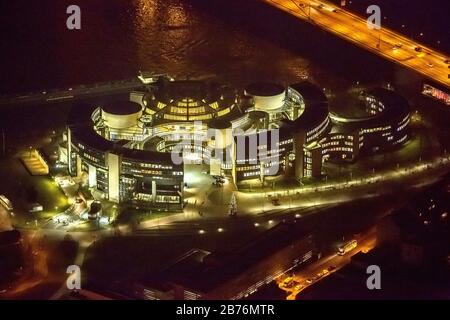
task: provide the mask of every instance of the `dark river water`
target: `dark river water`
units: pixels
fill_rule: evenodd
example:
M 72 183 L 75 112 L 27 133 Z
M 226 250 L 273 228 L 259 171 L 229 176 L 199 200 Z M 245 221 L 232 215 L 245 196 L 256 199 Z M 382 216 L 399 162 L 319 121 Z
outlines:
M 255 0 L 69 0 L 23 0 L 7 1 L 1 0 L 0 4 L 1 16 L 0 27 L 1 43 L 0 48 L 1 66 L 0 93 L 10 93 L 64 87 L 78 84 L 124 78 L 134 76 L 139 69 L 167 73 L 177 78 L 202 78 L 215 77 L 238 86 L 256 80 L 273 80 L 283 83 L 289 83 L 307 77 L 325 86 L 336 87 L 356 81 L 381 81 L 410 77 L 389 64 L 326 34 L 297 21 Z M 66 27 L 66 9 L 72 3 L 81 7 L 81 31 L 69 31 Z M 386 5 L 393 2 L 386 0 Z

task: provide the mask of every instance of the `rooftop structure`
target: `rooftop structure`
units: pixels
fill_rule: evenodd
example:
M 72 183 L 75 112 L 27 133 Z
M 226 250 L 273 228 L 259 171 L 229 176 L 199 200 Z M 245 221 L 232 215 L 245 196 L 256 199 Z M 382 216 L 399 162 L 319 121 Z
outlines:
M 159 77 L 146 86 L 147 91 L 131 91 L 129 101 L 120 101 L 84 109 L 74 109 L 69 118 L 67 159 L 70 173 L 76 176 L 86 173 L 89 186 L 103 193 L 106 198 L 116 202 L 142 202 L 152 205 L 174 204 L 181 208 L 183 200 L 184 164 L 188 162 L 204 162 L 209 165 L 211 175 L 228 175 L 233 183 L 256 178 L 263 181 L 265 177 L 284 174 L 299 179 L 322 176 L 322 161 L 356 161 L 361 151 L 371 153 L 400 145 L 408 139 L 409 110 L 407 102 L 392 91 L 377 89 L 368 92 L 364 97 L 368 116 L 364 119 L 351 119 L 329 114 L 327 98 L 321 89 L 309 82 L 296 83 L 286 87 L 271 83 L 252 83 L 241 93 L 231 87 L 213 83 L 191 80 L 175 81 L 166 77 Z

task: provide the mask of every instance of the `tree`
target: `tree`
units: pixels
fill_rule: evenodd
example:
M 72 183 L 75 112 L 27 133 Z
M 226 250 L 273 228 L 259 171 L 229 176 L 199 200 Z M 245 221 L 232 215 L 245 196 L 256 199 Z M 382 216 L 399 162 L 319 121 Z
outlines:
M 229 206 L 229 215 L 231 216 L 235 216 L 237 213 L 237 205 L 235 193 L 233 192 L 231 196 L 231 198 Z

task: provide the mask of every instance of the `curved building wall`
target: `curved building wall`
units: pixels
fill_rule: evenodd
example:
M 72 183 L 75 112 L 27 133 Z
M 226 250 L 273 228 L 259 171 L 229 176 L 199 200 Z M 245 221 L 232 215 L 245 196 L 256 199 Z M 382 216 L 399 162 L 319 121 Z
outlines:
M 238 181 L 243 180 L 254 179 L 267 174 L 280 174 L 282 173 L 291 174 L 289 169 L 293 167 L 295 176 L 300 179 L 309 174 L 320 172 L 322 159 L 318 155 L 320 154 L 316 146 L 312 152 L 306 147 L 324 137 L 328 133 L 331 123 L 328 114 L 328 102 L 326 97 L 320 89 L 307 81 L 290 85 L 287 90 L 287 97 L 283 92 L 283 103 L 293 101 L 298 107 L 293 120 L 284 120 L 278 129 L 268 130 L 270 136 L 276 133 L 277 139 L 274 145 L 258 143 L 258 153 L 246 154 L 244 159 L 239 158 L 239 151 L 237 151 L 238 157 L 236 163 L 237 177 Z M 255 143 L 258 139 L 249 135 L 246 139 L 245 145 L 251 150 L 251 145 Z M 314 160 L 314 168 L 319 168 L 312 171 L 312 163 Z M 261 134 L 254 134 L 257 138 Z M 311 169 L 306 168 L 311 165 Z M 245 94 L 251 94 L 251 91 Z M 261 163 L 264 163 L 262 168 Z
M 215 147 L 219 149 L 224 149 L 228 147 L 231 147 L 233 143 L 233 136 L 231 127 L 228 129 L 215 129 Z
M 261 132 L 243 135 L 235 137 L 236 151 L 236 177 L 237 181 L 253 179 L 258 178 L 262 178 L 267 175 L 277 175 L 285 172 L 286 157 L 292 150 L 293 138 L 282 138 L 278 129 L 274 129 Z
M 253 98 L 254 108 L 255 110 L 260 111 L 272 112 L 276 110 L 280 109 L 284 106 L 286 97 L 286 93 L 284 87 L 280 85 L 273 83 L 267 83 L 262 82 L 258 83 L 254 83 L 246 87 L 244 94 Z
M 78 127 L 73 127 L 68 129 L 68 161 L 70 174 L 80 176 L 82 172 L 88 173 L 88 182 L 89 186 L 94 188 L 108 195 L 109 189 L 109 177 L 108 156 L 107 152 L 113 145 L 96 134 L 92 127 L 84 126 L 80 126 Z
M 322 160 L 355 161 L 361 153 L 372 152 L 402 144 L 408 137 L 409 111 L 407 102 L 390 91 L 380 90 L 370 91 L 365 98 L 367 111 L 371 116 L 360 121 L 350 121 L 332 124 L 329 116 L 328 101 L 321 89 L 308 82 L 295 83 L 286 89 L 275 85 L 249 87 L 245 94 L 252 95 L 255 108 L 242 109 L 233 90 L 212 86 L 212 94 L 207 92 L 208 87 L 197 83 L 174 83 L 160 85 L 159 89 L 144 96 L 133 94 L 132 98 L 137 101 L 143 97 L 144 112 L 130 104 L 125 110 L 110 108 L 91 110 L 82 122 L 71 118 L 68 133 L 68 152 L 70 173 L 88 172 L 89 185 L 101 191 L 111 199 L 118 202 L 141 201 L 152 203 L 182 203 L 183 166 L 185 158 L 183 149 L 178 163 L 174 163 L 171 152 L 177 149 L 181 141 L 201 141 L 201 145 L 187 144 L 189 154 L 198 154 L 200 159 L 210 161 L 210 172 L 217 174 L 232 172 L 235 182 L 257 178 L 263 180 L 266 175 L 285 174 L 299 179 L 322 175 Z M 198 116 L 209 118 L 198 127 L 193 120 Z M 207 136 L 207 129 L 212 129 L 216 133 L 214 141 Z M 215 150 L 226 151 L 217 159 Z M 176 94 L 174 100 L 168 93 Z
M 182 200 L 182 189 L 184 169 L 182 164 L 173 164 L 170 154 L 142 151 L 137 151 L 133 150 L 122 155 L 121 160 L 121 168 L 120 172 L 121 176 L 120 195 L 121 201 L 137 200 L 159 204 L 169 203 L 170 204 L 180 204 Z
M 358 157 L 360 149 L 362 139 L 358 132 L 354 133 L 339 133 L 331 133 L 324 138 L 319 142 L 322 149 L 322 155 L 324 160 L 339 161 L 346 161 L 350 162 L 354 161 Z
M 253 96 L 254 100 L 254 104 L 255 110 L 268 112 L 276 110 L 282 108 L 284 104 L 285 98 L 285 94 L 284 92 L 280 94 L 275 96 Z
M 139 111 L 131 114 L 121 115 L 110 113 L 109 113 L 103 109 L 102 110 L 102 118 L 106 125 L 114 129 L 126 129 L 137 125 L 139 119 L 142 115 L 142 110 Z
M 78 175 L 84 172 L 88 174 L 89 186 L 103 193 L 108 200 L 115 202 L 128 202 L 133 201 L 144 202 L 158 206 L 162 206 L 166 204 L 181 205 L 182 201 L 182 189 L 184 169 L 182 164 L 174 164 L 169 153 L 128 149 L 107 140 L 98 135 L 91 127 L 86 126 L 70 127 L 68 133 L 70 145 L 68 159 L 72 164 L 71 174 Z
M 409 139 L 409 130 L 410 114 L 408 102 L 396 93 L 386 89 L 376 88 L 368 92 L 364 97 L 367 114 L 372 116 L 360 119 L 347 119 L 339 117 L 334 117 L 336 132 L 328 136 L 320 141 L 325 159 L 340 161 L 353 161 L 361 154 L 372 154 L 377 152 L 395 148 L 401 145 Z
M 385 89 L 377 89 L 368 93 L 366 97 L 366 105 L 368 112 L 377 116 L 372 122 L 363 123 L 359 133 L 363 136 L 362 151 L 369 154 L 399 146 L 409 139 L 409 132 L 410 112 L 408 102 L 395 93 Z

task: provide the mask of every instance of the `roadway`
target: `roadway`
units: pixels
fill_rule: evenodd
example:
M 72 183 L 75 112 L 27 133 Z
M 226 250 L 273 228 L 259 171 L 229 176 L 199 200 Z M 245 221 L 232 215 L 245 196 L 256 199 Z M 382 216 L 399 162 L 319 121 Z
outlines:
M 279 278 L 277 281 L 279 288 L 287 293 L 287 299 L 292 300 L 302 298 L 297 296 L 309 286 L 314 284 L 350 263 L 352 257 L 356 254 L 362 251 L 367 252 L 373 249 L 376 245 L 376 229 L 372 228 L 367 232 L 357 238 L 358 244 L 356 248 L 341 256 L 336 253 L 328 255 L 322 258 L 306 267 L 299 270 L 290 275 Z M 287 279 L 287 285 L 283 282 Z
M 433 161 L 417 163 L 411 166 L 394 169 L 341 182 L 330 182 L 315 186 L 307 186 L 282 190 L 268 190 L 264 192 L 256 192 L 246 193 L 237 191 L 232 187 L 232 183 L 226 184 L 222 187 L 211 187 L 212 178 L 206 174 L 198 172 L 191 172 L 188 180 L 190 182 L 186 198 L 187 203 L 184 212 L 141 222 L 135 230 L 123 226 L 118 228 L 122 234 L 134 233 L 143 236 L 161 236 L 206 234 L 226 232 L 240 228 L 254 227 L 262 229 L 268 228 L 285 219 L 302 217 L 309 214 L 313 214 L 323 209 L 360 199 L 374 198 L 395 193 L 401 188 L 411 190 L 420 189 L 437 181 L 450 167 L 450 157 L 446 155 Z M 237 217 L 229 217 L 228 212 L 228 205 L 232 191 L 236 195 L 238 210 Z M 271 203 L 273 198 L 279 199 L 279 204 Z
M 49 242 L 54 244 L 63 241 L 70 233 L 70 237 L 79 244 L 78 250 L 75 259 L 70 264 L 82 266 L 85 256 L 88 247 L 100 238 L 112 236 L 112 230 L 102 230 L 94 232 L 72 232 L 68 233 L 64 230 L 44 229 L 40 230 L 21 230 L 26 248 L 27 248 L 25 253 L 28 261 L 25 266 L 20 277 L 16 280 L 12 282 L 6 290 L 0 293 L 0 300 L 43 299 L 49 299 L 56 300 L 69 294 L 70 292 L 66 285 L 67 275 L 64 270 L 59 270 L 62 272 L 56 272 L 49 267 L 49 263 L 62 258 L 56 256 L 51 244 Z
M 368 28 L 366 18 L 362 18 L 335 5 L 326 1 L 308 0 L 261 0 L 300 19 L 306 21 L 323 29 L 341 38 L 359 46 L 393 62 L 413 70 L 450 88 L 449 71 L 448 56 L 422 44 L 416 42 L 394 31 L 382 26 L 379 30 Z
M 37 92 L 32 92 L 15 95 L 8 95 L 0 96 L 0 106 L 5 106 L 18 104 L 45 103 L 68 101 L 81 98 L 93 97 L 105 94 L 127 93 L 131 90 L 136 89 L 143 86 L 143 83 L 137 78 L 131 78 L 133 79 L 118 80 L 109 82 L 97 83 L 90 85 L 80 85 L 68 88 Z
M 383 194 L 395 193 L 401 187 L 409 190 L 422 187 L 435 181 L 442 174 L 449 171 L 450 158 L 446 156 L 430 162 L 423 162 L 410 167 L 386 172 L 360 179 L 351 180 L 342 184 L 335 183 L 315 188 L 305 187 L 300 190 L 272 191 L 281 201 L 280 206 L 274 206 L 268 197 L 268 193 L 259 193 L 245 194 L 234 191 L 231 185 L 225 184 L 223 200 L 225 205 L 231 192 L 236 192 L 239 212 L 237 217 L 229 217 L 226 205 L 219 212 L 214 202 L 222 198 L 222 191 L 220 187 L 211 188 L 210 177 L 203 173 L 198 174 L 204 179 L 195 180 L 192 176 L 189 188 L 199 192 L 197 203 L 192 197 L 189 210 L 186 218 L 185 213 L 161 218 L 142 223 L 137 230 L 130 230 L 137 235 L 146 237 L 177 236 L 187 236 L 196 237 L 218 235 L 222 233 L 245 234 L 252 230 L 257 233 L 269 229 L 278 223 L 286 219 L 299 219 L 311 214 L 317 214 L 322 210 L 338 204 L 361 198 L 377 197 Z M 64 230 L 44 229 L 25 232 L 35 239 L 32 241 L 35 261 L 34 268 L 25 274 L 9 293 L 7 298 L 16 297 L 34 287 L 40 287 L 50 283 L 57 286 L 51 298 L 58 299 L 69 293 L 63 283 L 66 279 L 49 274 L 46 265 L 46 250 L 40 249 L 36 239 L 44 236 L 62 239 L 68 234 L 80 244 L 78 254 L 75 260 L 76 264 L 83 265 L 86 249 L 97 239 L 111 236 L 117 231 L 112 228 L 100 230 L 96 232 L 68 232 Z M 313 278 L 321 271 L 333 265 L 338 268 L 344 265 L 350 255 L 344 258 L 331 255 L 312 267 L 308 267 L 305 272 L 299 273 L 299 283 L 305 282 L 305 279 Z M 360 243 L 367 249 L 371 248 L 374 244 L 373 237 L 368 236 L 366 244 L 363 238 Z M 193 197 L 198 192 L 191 192 Z M 201 216 L 198 211 L 204 212 Z M 209 193 L 204 192 L 209 188 Z
M 264 194 L 249 195 L 249 199 L 244 200 L 237 197 L 240 210 L 245 208 L 250 210 L 244 214 L 239 213 L 237 217 L 229 217 L 225 210 L 218 212 L 210 211 L 206 208 L 193 209 L 188 219 L 183 214 L 163 218 L 142 223 L 139 229 L 132 231 L 135 235 L 152 237 L 171 236 L 200 236 L 232 232 L 234 234 L 248 233 L 253 227 L 254 232 L 261 232 L 270 228 L 285 219 L 298 219 L 308 215 L 318 213 L 322 210 L 342 202 L 350 201 L 355 198 L 376 197 L 382 194 L 394 192 L 398 187 L 397 183 L 389 187 L 383 182 L 382 186 L 373 182 L 362 186 L 345 186 L 338 192 L 334 189 L 318 192 L 312 189 L 306 199 L 306 194 L 290 194 L 290 201 L 281 197 L 281 206 L 273 206 Z M 65 278 L 57 277 L 47 272 L 45 251 L 35 246 L 40 241 L 30 241 L 34 246 L 35 259 L 34 268 L 28 272 L 24 276 L 4 298 L 10 298 L 17 297 L 34 287 L 38 288 L 50 283 L 55 286 L 51 299 L 59 299 L 67 295 L 68 291 L 65 285 Z M 438 178 L 439 174 L 448 170 L 448 157 L 444 163 L 436 162 L 432 168 L 428 163 L 423 163 L 406 171 L 396 172 L 395 176 L 402 181 L 396 181 L 403 185 L 407 185 L 409 189 L 422 186 L 431 183 Z M 74 263 L 83 266 L 86 250 L 95 240 L 114 234 L 114 229 L 100 230 L 96 232 L 72 232 L 68 233 L 64 230 L 42 229 L 38 231 L 31 231 L 30 236 L 39 238 L 44 236 L 62 239 L 68 234 L 81 245 Z M 324 258 L 296 274 L 298 284 L 303 285 L 289 298 L 293 298 L 307 286 L 306 279 L 314 279 L 318 273 L 332 265 L 338 269 L 348 263 L 352 254 L 357 253 L 357 248 L 347 256 L 343 257 L 331 255 Z M 359 249 L 369 250 L 375 245 L 373 233 L 359 240 Z M 267 202 L 264 207 L 266 212 L 261 212 L 261 200 Z M 198 209 L 206 211 L 201 217 L 198 213 Z M 203 200 L 197 202 L 197 206 L 202 206 L 209 202 L 202 204 Z M 405 178 L 409 178 L 407 184 Z
M 258 214 L 264 211 L 276 209 L 292 210 L 300 206 L 315 205 L 320 205 L 344 202 L 362 198 L 372 197 L 395 192 L 399 186 L 408 186 L 408 188 L 419 188 L 434 183 L 442 175 L 448 172 L 450 168 L 450 156 L 444 155 L 429 161 L 422 161 L 412 165 L 384 171 L 378 173 L 368 174 L 362 177 L 357 177 L 344 181 L 338 181 L 326 183 L 314 186 L 306 186 L 295 188 L 290 188 L 275 190 L 260 191 L 248 193 L 241 192 L 237 193 L 238 204 L 241 209 L 250 214 Z M 273 198 L 281 200 L 280 206 L 273 206 L 269 200 Z M 382 183 L 383 188 L 379 187 Z M 239 203 L 245 203 L 244 206 Z

